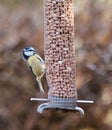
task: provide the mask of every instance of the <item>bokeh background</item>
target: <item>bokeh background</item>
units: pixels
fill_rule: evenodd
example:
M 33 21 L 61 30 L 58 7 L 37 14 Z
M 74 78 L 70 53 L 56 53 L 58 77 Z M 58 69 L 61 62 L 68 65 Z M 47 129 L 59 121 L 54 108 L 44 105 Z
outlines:
M 31 46 L 35 47 L 38 54 L 44 58 L 44 54 L 43 25 L 43 1 L 39 0 L 0 0 L 0 130 L 112 130 L 112 12 L 112 0 L 75 0 L 74 4 L 75 26 L 75 39 L 74 43 L 76 48 L 76 57 L 77 75 L 76 81 L 78 92 L 79 99 L 88 99 L 96 101 L 93 105 L 81 104 L 78 105 L 85 109 L 86 114 L 84 118 L 80 117 L 79 113 L 75 112 L 63 112 L 54 110 L 50 110 L 46 111 L 42 115 L 36 112 L 36 109 L 40 102 L 31 102 L 30 99 L 32 97 L 42 97 L 39 93 L 37 88 L 35 79 L 31 73 L 22 59 L 21 53 L 23 48 L 27 46 Z M 48 87 L 45 76 L 42 80 L 43 86 L 47 93 Z M 46 93 L 43 97 L 48 97 Z

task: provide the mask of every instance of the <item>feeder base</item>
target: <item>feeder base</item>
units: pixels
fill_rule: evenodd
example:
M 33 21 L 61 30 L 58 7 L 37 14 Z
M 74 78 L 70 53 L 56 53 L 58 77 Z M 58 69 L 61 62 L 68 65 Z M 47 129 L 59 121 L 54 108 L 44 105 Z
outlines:
M 52 108 L 57 109 L 58 109 L 71 110 L 69 111 L 73 110 L 78 111 L 80 114 L 82 118 L 84 115 L 84 110 L 80 107 L 77 106 L 73 107 L 68 107 L 64 108 L 66 107 L 61 107 L 60 105 L 60 107 L 53 105 L 52 105 L 48 103 L 44 103 L 38 106 L 40 107 L 37 108 L 37 112 L 42 113 L 44 113 L 42 112 L 46 109 L 54 109 Z
M 38 108 L 37 107 L 37 112 L 42 113 L 43 113 L 44 110 L 49 109 L 58 109 L 67 110 L 74 111 L 74 110 L 79 112 L 83 118 L 84 114 L 84 110 L 80 107 L 77 106 L 77 103 L 95 103 L 93 101 L 87 100 L 78 100 L 75 98 L 65 98 L 51 97 L 49 95 L 48 99 L 46 98 L 31 98 L 31 101 L 43 101 L 48 103 L 46 103 L 40 104 Z

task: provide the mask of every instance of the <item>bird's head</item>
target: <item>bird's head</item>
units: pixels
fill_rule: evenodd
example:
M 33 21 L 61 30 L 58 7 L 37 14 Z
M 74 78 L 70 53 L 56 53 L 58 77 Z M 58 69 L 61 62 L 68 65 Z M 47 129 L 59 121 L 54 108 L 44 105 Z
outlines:
M 35 55 L 35 49 L 32 47 L 27 47 L 23 49 L 23 53 L 22 53 L 24 61 L 25 60 L 26 60 L 31 56 Z

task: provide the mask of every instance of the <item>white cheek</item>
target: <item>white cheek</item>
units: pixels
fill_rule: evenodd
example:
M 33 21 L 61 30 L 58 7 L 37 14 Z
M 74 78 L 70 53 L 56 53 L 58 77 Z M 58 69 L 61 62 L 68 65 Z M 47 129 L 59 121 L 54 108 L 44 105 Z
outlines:
M 27 56 L 32 56 L 33 54 L 33 52 L 29 52 L 31 51 L 27 52 L 25 52 L 23 53 Z

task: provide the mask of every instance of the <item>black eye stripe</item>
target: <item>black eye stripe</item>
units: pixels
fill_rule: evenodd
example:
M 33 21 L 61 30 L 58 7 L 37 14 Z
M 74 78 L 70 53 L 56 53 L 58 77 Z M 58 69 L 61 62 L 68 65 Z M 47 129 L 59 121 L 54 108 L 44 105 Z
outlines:
M 30 51 L 34 52 L 34 50 L 26 50 L 28 51 L 32 52 Z

